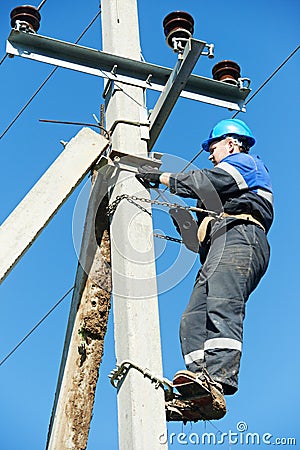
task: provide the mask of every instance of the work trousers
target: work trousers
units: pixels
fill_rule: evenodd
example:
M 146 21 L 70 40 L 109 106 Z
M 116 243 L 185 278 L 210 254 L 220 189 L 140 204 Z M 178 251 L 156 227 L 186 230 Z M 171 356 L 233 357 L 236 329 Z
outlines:
M 205 367 L 212 378 L 223 385 L 224 394 L 230 395 L 236 393 L 238 386 L 238 375 L 242 350 L 243 322 L 245 315 L 245 305 L 250 294 L 254 290 L 267 269 L 270 251 L 268 242 L 263 229 L 252 223 L 236 222 L 220 229 L 214 233 L 206 259 L 197 276 L 190 301 L 182 317 L 180 327 L 180 336 L 182 351 L 187 369 L 196 373 Z

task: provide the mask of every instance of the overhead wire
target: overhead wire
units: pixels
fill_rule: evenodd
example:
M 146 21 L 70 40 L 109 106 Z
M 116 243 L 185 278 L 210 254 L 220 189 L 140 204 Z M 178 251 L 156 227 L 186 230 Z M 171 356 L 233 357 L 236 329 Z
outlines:
M 200 149 L 197 153 L 181 170 L 181 172 L 183 172 L 198 158 L 203 151 L 203 149 Z M 160 197 L 164 198 L 163 193 L 168 189 L 167 185 L 164 189 L 158 191 L 157 189 L 156 191 L 158 194 L 155 199 L 156 200 Z
M 99 5 L 99 10 L 92 20 L 90 22 L 79 36 L 75 42 L 75 44 L 77 44 L 89 29 L 94 23 L 100 15 L 101 13 L 101 5 Z
M 48 0 L 43 0 L 37 8 L 37 10 L 40 10 L 44 5 L 47 1 Z
M 5 54 L 1 60 L 0 63 L 0 67 L 2 64 L 5 60 L 7 56 L 7 54 Z
M 298 50 L 299 50 L 300 46 L 299 44 L 288 56 L 272 73 L 259 87 L 249 98 L 244 104 L 245 106 L 260 92 L 263 88 L 276 74 L 289 60 Z M 238 111 L 231 117 L 234 118 L 242 111 Z
M 65 293 L 49 311 L 42 317 L 39 321 L 19 342 L 2 360 L 0 363 L 0 366 L 2 366 L 15 352 L 29 337 L 45 320 L 62 302 L 73 290 L 75 286 L 73 286 Z
M 42 89 L 49 80 L 54 74 L 59 67 L 55 66 L 46 78 L 26 103 L 21 109 L 10 123 L 2 133 L 0 136 L 0 140 L 4 137 L 9 130 L 14 124 L 30 104 Z M 101 13 L 101 4 L 97 13 L 80 35 L 75 42 L 76 45 L 93 24 L 99 16 Z

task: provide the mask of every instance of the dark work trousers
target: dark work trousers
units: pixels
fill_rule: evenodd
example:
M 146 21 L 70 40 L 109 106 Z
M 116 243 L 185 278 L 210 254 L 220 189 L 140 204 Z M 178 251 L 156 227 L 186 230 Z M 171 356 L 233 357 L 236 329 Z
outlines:
M 267 268 L 269 260 L 269 245 L 264 230 L 255 224 L 242 222 L 235 222 L 228 225 L 227 231 L 224 226 L 213 234 L 209 250 L 204 263 L 197 276 L 193 291 L 188 305 L 182 316 L 180 327 L 180 336 L 182 351 L 187 369 L 196 372 L 205 367 L 212 378 L 223 385 L 224 394 L 230 395 L 237 391 L 239 370 L 242 347 L 243 327 L 243 321 L 245 314 L 245 304 L 250 294 L 256 287 Z

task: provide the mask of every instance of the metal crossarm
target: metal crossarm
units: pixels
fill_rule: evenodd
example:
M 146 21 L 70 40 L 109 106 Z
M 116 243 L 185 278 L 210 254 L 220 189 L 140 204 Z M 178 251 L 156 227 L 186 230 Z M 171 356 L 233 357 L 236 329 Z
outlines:
M 189 39 L 185 47 L 182 57 L 178 59 L 178 61 L 169 77 L 169 78 L 154 108 L 149 117 L 150 123 L 150 139 L 148 143 L 148 150 L 152 149 L 163 127 L 175 104 L 186 84 L 190 75 L 202 52 L 206 44 L 204 42 L 193 39 Z
M 158 91 L 162 91 L 172 73 L 172 69 L 161 66 L 116 55 L 43 36 L 13 29 L 8 37 L 6 49 L 7 54 L 14 55 L 78 71 L 123 83 Z M 182 97 L 239 111 L 245 111 L 244 102 L 251 90 L 247 87 L 235 86 L 222 82 L 192 74 L 188 79 L 185 88 L 180 95 Z M 191 38 L 192 42 L 199 42 L 205 47 L 207 42 L 197 41 Z

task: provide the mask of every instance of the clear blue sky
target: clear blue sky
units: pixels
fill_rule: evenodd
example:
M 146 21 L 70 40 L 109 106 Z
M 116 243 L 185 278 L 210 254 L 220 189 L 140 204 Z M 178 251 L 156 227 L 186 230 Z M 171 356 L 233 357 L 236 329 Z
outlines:
M 248 105 L 247 112 L 238 116 L 247 121 L 257 139 L 253 152 L 259 154 L 268 166 L 274 184 L 276 213 L 274 224 L 269 234 L 272 254 L 268 272 L 248 303 L 239 392 L 228 401 L 228 415 L 220 421 L 183 426 L 179 422 L 168 425 L 170 432 L 198 433 L 236 430 L 237 422 L 247 422 L 249 432 L 270 433 L 275 438 L 296 437 L 297 446 L 284 446 L 295 448 L 300 446 L 299 417 L 299 317 L 300 313 L 299 274 L 300 239 L 298 139 L 299 123 L 299 51 Z M 188 10 L 195 18 L 195 37 L 215 44 L 215 61 L 202 57 L 193 72 L 210 78 L 212 66 L 220 59 L 233 59 L 242 66 L 242 75 L 251 79 L 253 92 L 299 43 L 299 3 L 295 0 L 278 1 L 254 0 L 250 2 L 216 0 L 205 4 L 199 0 L 181 1 L 139 1 L 141 45 L 144 58 L 150 62 L 173 67 L 177 58 L 164 43 L 162 21 L 166 14 L 176 9 Z M 39 118 L 91 122 L 93 113 L 98 114 L 104 82 L 96 77 L 59 69 L 25 112 L 0 142 L 0 223 L 4 220 L 62 150 L 60 140 L 69 140 L 79 131 L 78 127 L 38 123 Z M 44 448 L 54 395 L 70 304 L 70 295 L 27 341 L 0 369 L 1 400 L 0 421 L 0 448 L 4 450 L 39 450 Z M 74 208 L 84 182 L 73 194 L 32 247 L 0 287 L 1 307 L 0 360 L 6 355 L 74 283 L 77 261 L 72 235 L 72 220 Z M 232 113 L 225 109 L 181 99 L 177 104 L 154 149 L 188 162 L 199 149 L 200 144 L 218 120 L 231 117 Z M 0 95 L 1 101 L 0 134 L 49 73 L 52 67 L 37 62 L 7 58 L 0 68 Z M 88 450 L 117 449 L 117 426 L 116 393 L 106 376 L 115 366 L 111 315 L 88 446 Z M 159 297 L 164 370 L 165 377 L 171 378 L 174 372 L 183 367 L 179 344 L 178 331 L 180 316 L 188 300 L 198 266 L 197 261 L 182 280 Z M 48 0 L 42 10 L 41 34 L 73 43 L 98 10 L 98 0 L 88 0 L 83 2 Z M 10 31 L 9 13 L 18 3 L 6 0 L 1 3 L 0 26 L 0 56 L 5 54 L 5 41 Z M 101 49 L 101 26 L 99 18 L 82 40 L 82 45 Z M 165 213 L 157 212 L 155 225 L 175 235 Z M 210 167 L 206 155 L 201 155 L 197 161 L 197 167 Z M 177 244 L 168 243 L 171 267 Z M 166 260 L 158 258 L 158 272 L 165 270 Z M 153 107 L 156 95 L 148 96 L 148 108 Z M 172 168 L 172 157 L 167 157 L 164 169 Z M 175 440 L 169 448 L 180 449 L 183 445 Z M 247 445 L 237 444 L 231 447 L 241 449 Z M 227 443 L 220 448 L 230 448 Z M 195 448 L 190 442 L 186 447 Z

